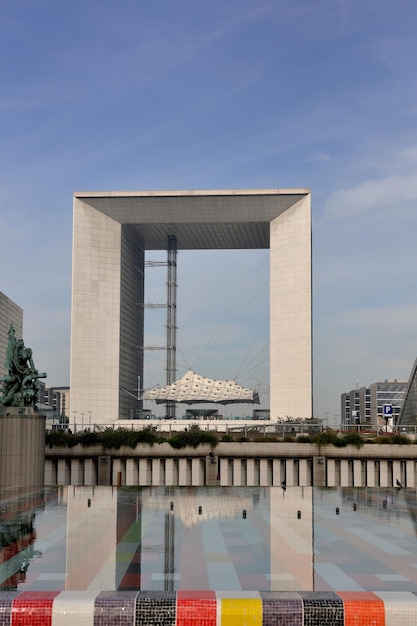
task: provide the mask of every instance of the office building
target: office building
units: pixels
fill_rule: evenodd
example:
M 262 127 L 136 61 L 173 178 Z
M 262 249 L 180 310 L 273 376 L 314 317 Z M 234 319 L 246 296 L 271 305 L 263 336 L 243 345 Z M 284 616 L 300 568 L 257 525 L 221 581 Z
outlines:
M 385 381 L 372 383 L 368 386 L 362 386 L 341 395 L 341 421 L 342 425 L 347 426 L 359 424 L 366 425 L 376 428 L 385 426 L 387 416 L 384 412 L 384 406 L 392 407 L 392 415 L 389 414 L 389 423 L 393 425 L 398 424 L 402 405 L 407 386 L 407 381 L 401 380 L 390 380 L 386 379 Z
M 7 372 L 5 365 L 6 356 L 9 336 L 8 335 L 11 323 L 15 330 L 15 334 L 18 339 L 22 338 L 23 330 L 23 309 L 10 299 L 4 293 L 0 292 L 0 377 L 4 376 Z

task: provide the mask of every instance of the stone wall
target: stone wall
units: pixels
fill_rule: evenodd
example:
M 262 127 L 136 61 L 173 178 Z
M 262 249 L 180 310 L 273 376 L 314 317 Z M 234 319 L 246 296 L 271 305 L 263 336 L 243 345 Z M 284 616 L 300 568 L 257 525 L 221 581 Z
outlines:
M 140 444 L 134 449 L 123 447 L 117 450 L 104 450 L 102 446 L 46 449 L 45 457 L 45 485 L 77 485 L 178 486 L 280 486 L 284 481 L 287 486 L 323 486 L 394 487 L 398 485 L 397 481 L 404 487 L 417 487 L 417 445 L 387 445 L 365 444 L 360 450 L 352 446 L 339 448 L 329 445 L 319 447 L 308 443 L 227 443 L 221 442 L 213 450 L 208 446 L 175 450 L 167 443 L 151 446 Z

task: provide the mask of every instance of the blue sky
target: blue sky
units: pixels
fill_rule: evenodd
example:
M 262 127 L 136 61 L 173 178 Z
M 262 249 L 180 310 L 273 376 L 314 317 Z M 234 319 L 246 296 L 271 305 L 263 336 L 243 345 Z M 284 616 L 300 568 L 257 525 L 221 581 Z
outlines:
M 33 348 L 37 367 L 48 372 L 49 385 L 69 384 L 72 210 L 72 193 L 84 190 L 115 190 L 310 187 L 312 192 L 313 237 L 314 414 L 332 421 L 340 410 L 340 392 L 384 378 L 407 378 L 417 352 L 417 75 L 417 5 L 414 0 L 213 0 L 206 2 L 186 0 L 146 2 L 139 0 L 108 1 L 3 0 L 0 7 L 0 225 L 3 268 L 0 290 L 24 308 L 24 342 Z M 235 378 L 243 385 L 258 378 L 263 393 L 266 379 L 264 354 L 267 296 L 267 253 L 259 252 L 215 259 L 204 254 L 189 260 L 185 253 L 179 255 L 179 366 L 194 366 L 203 376 Z M 149 362 L 149 384 L 155 384 L 158 364 Z M 148 324 L 150 340 L 158 342 L 158 328 Z M 201 289 L 202 277 L 213 285 Z M 213 270 L 222 282 L 209 279 Z

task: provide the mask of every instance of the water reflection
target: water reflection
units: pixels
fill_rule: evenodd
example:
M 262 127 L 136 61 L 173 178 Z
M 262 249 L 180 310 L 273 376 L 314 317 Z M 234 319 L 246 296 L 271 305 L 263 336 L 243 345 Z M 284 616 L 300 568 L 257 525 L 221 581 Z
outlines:
M 0 501 L 0 590 L 13 590 L 26 581 L 26 573 L 30 563 L 33 558 L 42 556 L 41 552 L 35 549 L 36 534 L 35 523 L 36 510 L 44 507 L 44 491 L 40 491 L 29 493 L 16 492 L 13 496 Z
M 167 488 L 60 487 L 0 500 L 0 584 L 2 589 L 39 590 L 108 590 L 119 589 L 174 590 L 178 589 L 253 590 L 390 590 L 413 591 L 417 584 L 416 526 L 416 491 L 407 489 L 359 488 L 324 489 L 300 487 L 236 488 Z

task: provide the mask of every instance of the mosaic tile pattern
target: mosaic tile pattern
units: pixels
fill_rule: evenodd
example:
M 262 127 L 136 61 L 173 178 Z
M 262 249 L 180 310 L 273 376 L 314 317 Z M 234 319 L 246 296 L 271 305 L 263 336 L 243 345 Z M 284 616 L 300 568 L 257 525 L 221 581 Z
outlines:
M 217 620 L 217 601 L 215 592 L 211 591 L 177 591 L 176 621 L 176 626 L 216 626 Z
M 398 626 L 399 623 L 402 626 L 415 626 L 417 620 L 416 615 L 417 605 L 416 607 L 417 597 L 414 593 L 408 592 L 380 592 L 376 594 L 384 602 L 385 614 L 385 626 Z
M 95 601 L 94 626 L 131 626 L 134 624 L 137 592 L 131 591 L 120 591 L 118 592 L 112 591 L 110 592 L 101 592 L 97 597 Z
M 239 591 L 221 592 L 191 590 L 175 592 L 150 591 L 146 592 L 123 591 L 115 592 L 0 592 L 0 626 L 93 626 L 321 626 L 415 626 L 417 622 L 417 592 L 339 592 Z
M 304 626 L 344 626 L 344 619 L 343 602 L 335 592 L 299 592 L 303 602 L 304 622 Z
M 12 606 L 12 626 L 52 626 L 52 608 L 54 599 L 60 592 L 32 592 L 28 591 L 20 593 L 14 600 Z
M 260 595 L 262 599 L 263 617 L 263 626 L 303 626 L 303 601 L 298 592 L 275 591 L 267 592 L 260 591 Z
M 338 592 L 338 595 L 343 599 L 345 616 L 344 623 L 345 626 L 368 626 L 370 623 L 373 626 L 385 626 L 385 613 L 384 602 L 374 592 Z M 403 624 L 397 622 L 398 626 Z
M 20 592 L 0 592 L 0 626 L 9 626 L 11 622 L 12 603 L 19 593 Z
M 99 592 L 89 592 L 63 591 L 54 599 L 52 611 L 52 626 L 94 626 L 94 614 L 95 600 Z
M 221 626 L 240 626 L 241 624 L 247 626 L 262 626 L 262 601 L 259 592 L 242 591 L 238 592 L 226 592 L 224 591 L 217 594 L 220 605 L 218 611 Z
M 136 617 L 135 626 L 176 626 L 176 592 L 171 592 L 150 591 L 146 592 L 139 592 L 136 604 Z

